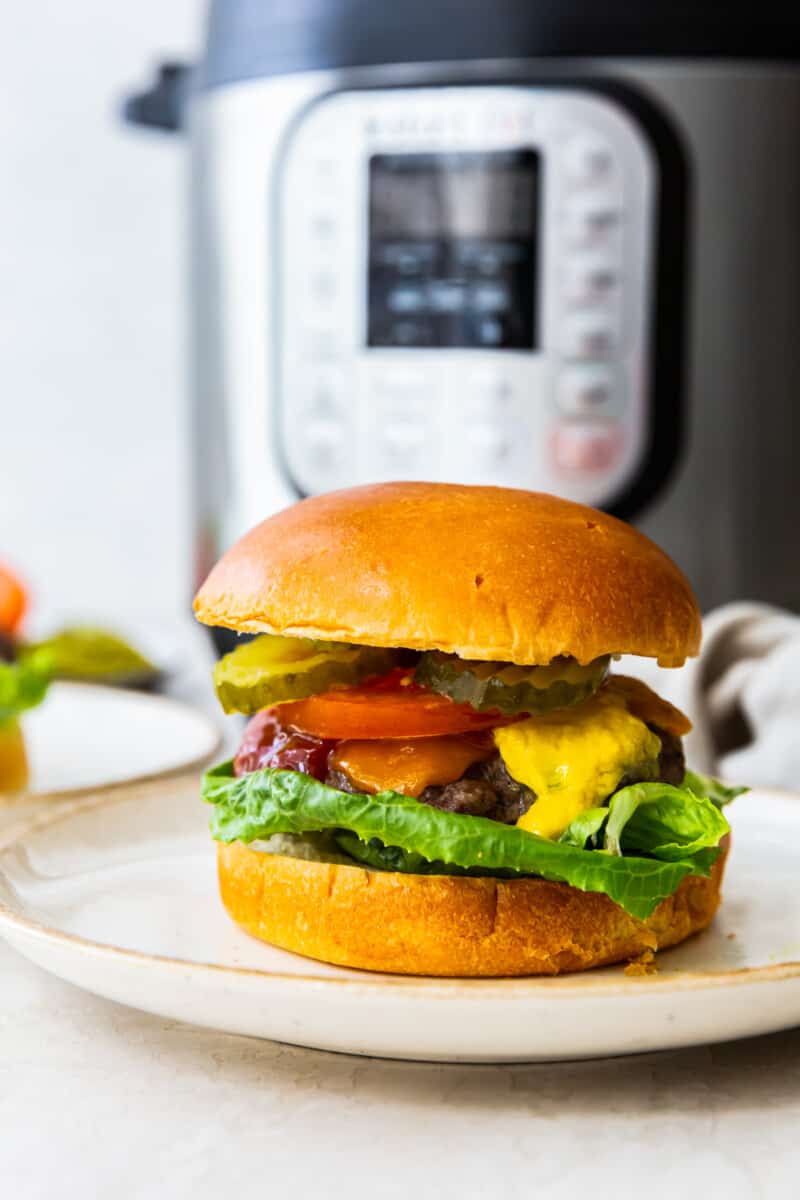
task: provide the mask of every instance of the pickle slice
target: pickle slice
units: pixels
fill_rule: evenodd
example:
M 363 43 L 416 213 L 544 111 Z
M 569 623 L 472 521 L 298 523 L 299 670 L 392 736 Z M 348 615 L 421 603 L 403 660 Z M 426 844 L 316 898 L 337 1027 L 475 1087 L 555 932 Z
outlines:
M 214 668 L 213 677 L 216 693 L 225 713 L 238 712 L 248 715 L 275 704 L 304 698 L 333 688 L 358 683 L 368 676 L 387 673 L 395 663 L 395 651 L 371 647 L 272 635 L 262 635 L 252 641 L 243 644 L 220 660 Z
M 609 657 L 598 658 L 584 667 L 571 658 L 560 658 L 545 666 L 519 666 L 507 663 L 470 661 L 436 651 L 422 654 L 416 669 L 414 681 L 457 702 L 467 703 L 478 711 L 496 710 L 506 715 L 524 712 L 535 715 L 581 703 L 592 695 L 604 680 L 608 671 Z

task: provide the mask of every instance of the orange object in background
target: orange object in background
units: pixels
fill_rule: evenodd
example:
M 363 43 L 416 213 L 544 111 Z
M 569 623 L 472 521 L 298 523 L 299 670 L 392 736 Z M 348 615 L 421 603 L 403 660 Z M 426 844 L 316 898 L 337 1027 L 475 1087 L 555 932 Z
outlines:
M 343 772 L 359 790 L 372 794 L 388 790 L 415 797 L 420 795 L 427 787 L 447 784 L 459 780 L 468 766 L 492 756 L 495 748 L 491 735 L 470 735 L 377 740 L 348 740 L 340 742 L 329 758 L 329 766 Z
M 23 735 L 17 720 L 0 723 L 0 793 L 14 793 L 24 789 L 28 781 L 28 765 Z
M 28 607 L 28 599 L 26 591 L 19 579 L 6 567 L 0 564 L 0 631 L 11 635 L 16 632 Z

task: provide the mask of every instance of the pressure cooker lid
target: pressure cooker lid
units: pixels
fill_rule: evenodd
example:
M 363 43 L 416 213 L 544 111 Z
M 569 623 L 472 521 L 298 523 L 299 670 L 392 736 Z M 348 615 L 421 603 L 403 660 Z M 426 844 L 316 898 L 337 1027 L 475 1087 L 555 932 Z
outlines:
M 595 0 L 211 0 L 206 55 L 198 83 L 206 88 L 246 78 L 328 68 L 411 62 L 556 56 L 638 56 L 796 60 L 800 50 L 800 18 L 794 5 L 768 0 L 755 7 L 735 5 L 703 6 L 692 0 L 638 0 L 605 0 L 601 5 Z

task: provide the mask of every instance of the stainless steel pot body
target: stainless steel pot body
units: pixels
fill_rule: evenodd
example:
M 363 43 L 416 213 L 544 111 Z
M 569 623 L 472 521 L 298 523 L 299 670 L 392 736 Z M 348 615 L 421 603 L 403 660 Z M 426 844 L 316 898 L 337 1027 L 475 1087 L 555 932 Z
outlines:
M 572 83 L 604 81 L 626 84 L 660 110 L 681 139 L 689 169 L 686 293 L 668 319 L 686 324 L 688 353 L 684 378 L 674 386 L 674 426 L 680 429 L 680 448 L 668 476 L 631 518 L 677 559 L 694 583 L 705 609 L 735 598 L 752 597 L 800 609 L 798 538 L 800 495 L 796 467 L 800 362 L 800 71 L 787 67 L 732 63 L 583 60 L 562 64 L 531 60 L 369 68 L 250 80 L 201 92 L 191 102 L 189 120 L 192 162 L 193 382 L 198 577 L 220 552 L 253 523 L 312 489 L 287 468 L 282 406 L 290 389 L 279 365 L 286 346 L 286 255 L 275 206 L 286 206 L 287 146 L 319 98 L 362 90 L 524 87 L 562 73 Z M 670 395 L 659 397 L 660 426 L 670 438 Z

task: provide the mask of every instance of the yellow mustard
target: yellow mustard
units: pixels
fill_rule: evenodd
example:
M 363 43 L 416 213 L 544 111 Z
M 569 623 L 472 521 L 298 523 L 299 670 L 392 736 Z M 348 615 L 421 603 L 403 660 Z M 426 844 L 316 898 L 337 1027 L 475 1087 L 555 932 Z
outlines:
M 616 788 L 625 773 L 634 769 L 643 776 L 655 770 L 660 749 L 660 740 L 642 721 L 628 712 L 623 697 L 607 689 L 576 707 L 556 711 L 495 730 L 495 741 L 510 776 L 536 793 L 537 799 L 518 822 L 519 827 L 549 838 L 557 838 L 579 813 L 600 803 Z

